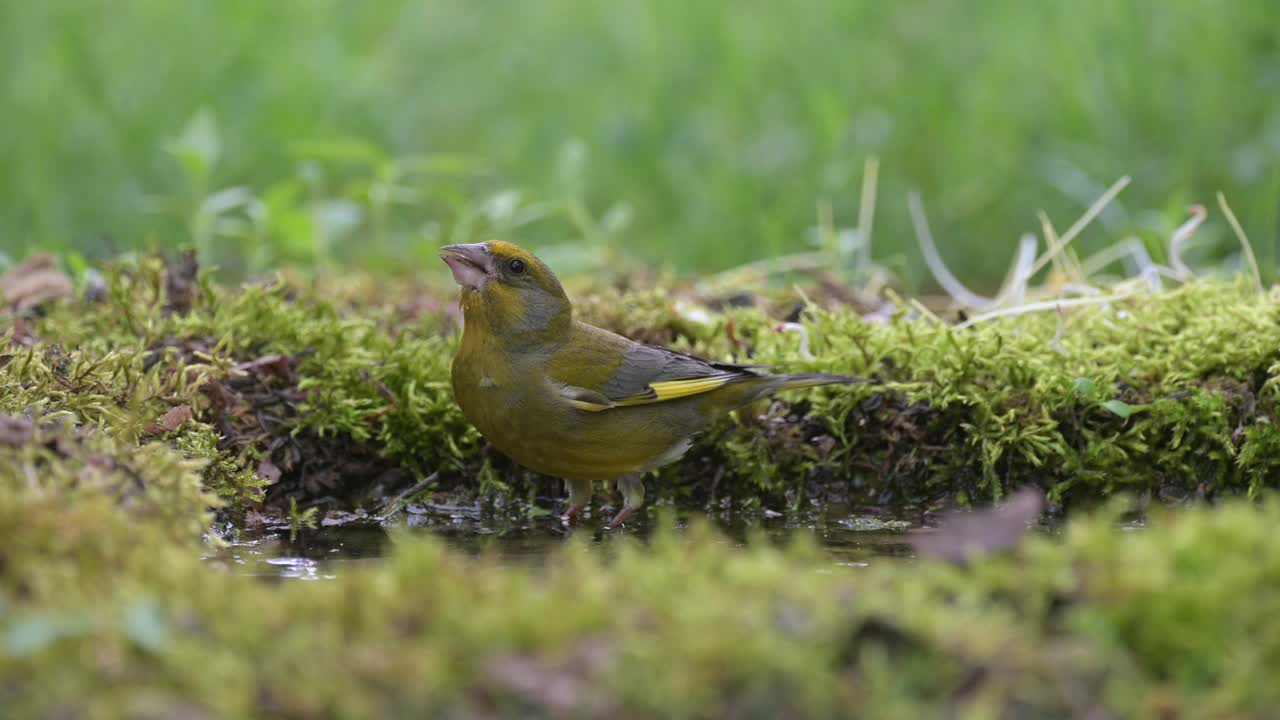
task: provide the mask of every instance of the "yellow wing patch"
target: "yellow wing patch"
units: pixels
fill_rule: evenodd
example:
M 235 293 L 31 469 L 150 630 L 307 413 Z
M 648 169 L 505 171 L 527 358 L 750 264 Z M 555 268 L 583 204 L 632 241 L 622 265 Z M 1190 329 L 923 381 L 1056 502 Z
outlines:
M 721 373 L 719 374 L 679 380 L 654 382 L 650 384 L 648 392 L 619 399 L 613 402 L 614 406 L 636 405 L 661 402 L 709 392 L 719 388 L 730 382 L 745 377 L 740 373 Z
M 570 405 L 580 410 L 591 412 L 599 412 L 614 407 L 614 403 L 600 393 L 580 387 L 566 385 L 561 388 L 561 392 Z
M 570 400 L 569 404 L 576 409 L 588 412 L 598 412 L 609 409 L 616 406 L 615 404 L 600 404 L 586 401 L 574 400 Z

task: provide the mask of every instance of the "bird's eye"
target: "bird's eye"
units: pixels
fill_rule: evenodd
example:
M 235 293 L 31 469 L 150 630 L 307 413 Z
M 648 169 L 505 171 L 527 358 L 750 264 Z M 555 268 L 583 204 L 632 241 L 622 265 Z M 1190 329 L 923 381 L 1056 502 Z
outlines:
M 511 272 L 512 273 L 517 275 L 525 273 L 527 267 L 525 262 L 518 258 L 514 258 L 508 261 L 508 267 Z

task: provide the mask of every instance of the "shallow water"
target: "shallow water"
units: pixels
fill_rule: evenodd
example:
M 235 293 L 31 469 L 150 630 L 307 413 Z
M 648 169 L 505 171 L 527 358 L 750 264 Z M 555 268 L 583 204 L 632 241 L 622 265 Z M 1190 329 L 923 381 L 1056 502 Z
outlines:
M 350 525 L 300 530 L 293 538 L 287 529 L 234 532 L 226 547 L 211 548 L 204 559 L 226 566 L 243 575 L 268 578 L 316 580 L 331 579 L 348 570 L 379 561 L 390 552 L 393 542 L 387 530 L 377 526 Z M 590 519 L 576 528 L 565 528 L 553 517 L 514 523 L 485 521 L 471 508 L 436 508 L 427 513 L 420 508 L 397 518 L 392 527 L 439 538 L 457 551 L 477 555 L 485 553 L 512 564 L 535 565 L 573 536 L 585 536 L 592 551 L 608 552 L 609 546 L 623 536 L 646 541 L 657 528 L 654 514 L 613 533 L 598 530 L 598 522 Z M 827 551 L 834 566 L 865 567 L 878 562 L 900 562 L 915 557 L 908 537 L 922 525 L 915 521 L 851 514 L 832 507 L 820 514 L 774 513 L 742 519 L 729 516 L 711 517 L 730 544 L 743 545 L 749 535 L 758 533 L 780 544 L 799 534 L 812 537 Z M 661 521 L 672 522 L 677 533 L 686 532 L 690 519 L 667 516 Z

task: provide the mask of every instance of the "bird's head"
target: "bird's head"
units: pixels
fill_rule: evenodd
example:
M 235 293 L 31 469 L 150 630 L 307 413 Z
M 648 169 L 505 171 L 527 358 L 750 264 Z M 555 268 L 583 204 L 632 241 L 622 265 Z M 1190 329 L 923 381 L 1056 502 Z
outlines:
M 491 241 L 482 243 L 449 245 L 443 248 L 442 260 L 448 265 L 462 291 L 461 303 L 468 328 L 534 343 L 541 337 L 552 338 L 556 332 L 568 329 L 571 318 L 571 305 L 555 274 L 533 254 L 514 244 L 502 241 Z

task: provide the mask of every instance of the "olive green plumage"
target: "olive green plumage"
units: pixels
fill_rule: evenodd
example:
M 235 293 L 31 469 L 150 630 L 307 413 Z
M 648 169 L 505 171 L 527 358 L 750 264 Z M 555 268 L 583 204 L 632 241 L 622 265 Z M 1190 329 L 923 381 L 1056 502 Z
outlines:
M 857 381 L 850 377 L 820 374 L 772 375 L 756 367 L 708 361 L 664 348 L 642 344 L 574 319 L 571 304 L 553 272 L 529 252 L 509 242 L 447 246 L 443 257 L 462 289 L 461 302 L 465 324 L 461 346 L 452 366 L 454 394 L 465 415 L 494 446 L 522 465 L 537 472 L 566 479 L 571 498 L 565 520 L 577 513 L 589 500 L 593 481 L 615 480 L 624 497 L 624 508 L 608 525 L 615 528 L 644 502 L 640 475 L 681 458 L 696 434 L 718 415 L 779 390 Z

